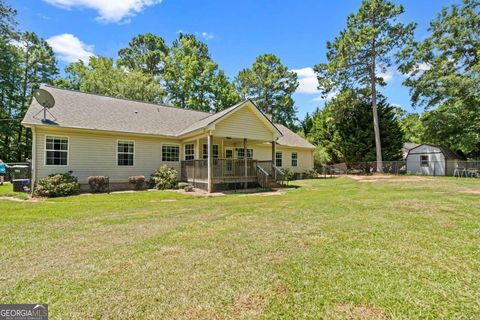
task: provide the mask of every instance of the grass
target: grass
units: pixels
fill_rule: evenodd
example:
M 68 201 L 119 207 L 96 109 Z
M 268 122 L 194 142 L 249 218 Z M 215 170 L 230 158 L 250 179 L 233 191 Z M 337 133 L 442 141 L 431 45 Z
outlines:
M 11 197 L 20 199 L 24 200 L 28 199 L 28 194 L 26 193 L 13 192 L 13 187 L 11 183 L 9 182 L 5 182 L 4 185 L 0 185 L 0 197 Z
M 98 318 L 207 319 L 480 319 L 480 194 L 480 181 L 471 179 L 405 177 L 368 181 L 345 178 L 296 181 L 297 188 L 278 196 L 254 195 L 232 195 L 210 198 L 189 196 L 171 192 L 144 192 L 106 195 L 84 195 L 38 202 L 0 201 L 0 303 L 48 303 L 51 318 L 78 319 Z M 0 194 L 10 193 L 0 187 Z

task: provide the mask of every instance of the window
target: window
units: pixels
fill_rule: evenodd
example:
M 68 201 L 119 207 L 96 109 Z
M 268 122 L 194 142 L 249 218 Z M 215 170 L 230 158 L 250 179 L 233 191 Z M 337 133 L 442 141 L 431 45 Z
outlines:
M 194 144 L 185 144 L 184 147 L 184 156 L 185 160 L 194 160 L 195 156 Z
M 282 156 L 283 156 L 282 152 L 276 152 L 275 155 L 275 165 L 278 167 L 282 167 Z
M 293 167 L 297 167 L 298 165 L 298 153 L 296 152 L 292 152 L 291 157 L 291 166 Z
M 421 167 L 428 167 L 429 165 L 429 159 L 428 155 L 422 155 L 420 156 L 420 160 L 421 164 L 420 162 Z
M 162 161 L 167 162 L 172 162 L 179 161 L 179 146 L 177 145 L 162 145 Z
M 239 148 L 238 150 L 237 148 L 237 158 L 239 159 L 243 159 L 244 157 L 244 150 L 243 148 Z M 253 149 L 247 149 L 247 159 L 253 159 Z
M 213 150 L 212 152 L 213 158 L 218 158 L 219 156 L 219 150 L 218 145 L 213 144 Z M 203 144 L 203 159 L 207 159 L 208 157 L 208 144 Z
M 134 164 L 134 141 L 123 141 L 119 140 L 117 143 L 117 165 L 120 166 L 133 166 Z
M 68 152 L 69 148 L 68 144 L 69 142 L 68 137 L 64 137 L 46 136 L 45 155 L 45 165 L 51 165 L 68 166 Z

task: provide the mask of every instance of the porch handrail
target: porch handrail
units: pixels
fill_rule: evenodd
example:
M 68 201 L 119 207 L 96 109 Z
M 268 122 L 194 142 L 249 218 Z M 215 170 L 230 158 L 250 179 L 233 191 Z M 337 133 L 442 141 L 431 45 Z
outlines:
M 256 165 L 257 171 L 257 176 L 258 184 L 263 188 L 268 188 L 268 180 L 269 174 L 258 164 Z
M 274 172 L 275 170 L 275 180 L 283 182 L 285 179 L 285 175 L 283 171 L 278 167 L 274 164 L 272 165 Z

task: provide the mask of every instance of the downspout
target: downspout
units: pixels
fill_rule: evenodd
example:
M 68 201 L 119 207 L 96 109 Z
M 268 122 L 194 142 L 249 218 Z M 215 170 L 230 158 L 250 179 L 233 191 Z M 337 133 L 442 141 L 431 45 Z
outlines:
M 36 181 L 36 163 L 37 159 L 36 150 L 36 131 L 35 126 L 31 126 L 32 136 L 32 149 L 31 168 L 31 179 L 30 184 L 31 194 L 33 195 L 35 185 Z

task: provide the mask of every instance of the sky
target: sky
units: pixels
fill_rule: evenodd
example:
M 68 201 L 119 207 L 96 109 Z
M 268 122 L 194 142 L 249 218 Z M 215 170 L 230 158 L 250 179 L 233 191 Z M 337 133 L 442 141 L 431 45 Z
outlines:
M 21 30 L 35 32 L 48 41 L 55 51 L 61 70 L 70 62 L 87 58 L 91 55 L 117 57 L 118 50 L 127 46 L 129 41 L 138 34 L 150 32 L 163 37 L 170 45 L 180 32 L 195 34 L 208 45 L 212 57 L 232 80 L 240 70 L 251 66 L 257 56 L 267 53 L 276 54 L 288 68 L 297 73 L 300 84 L 294 96 L 298 118 L 302 120 L 307 112 L 311 113 L 318 107 L 323 107 L 326 100 L 321 97 L 312 68 L 315 64 L 326 62 L 326 42 L 334 39 L 345 26 L 348 14 L 356 12 L 361 4 L 361 0 L 244 0 L 240 1 L 210 0 L 5 0 L 18 11 L 17 19 Z M 402 0 L 393 2 L 404 5 L 405 13 L 399 18 L 403 23 L 414 22 L 418 24 L 415 34 L 417 41 L 427 37 L 429 23 L 443 7 L 460 1 L 450 0 Z M 384 74 L 388 86 L 380 89 L 391 104 L 398 105 L 410 112 L 422 112 L 420 108 L 412 109 L 408 88 L 402 86 L 403 76 L 392 68 Z

